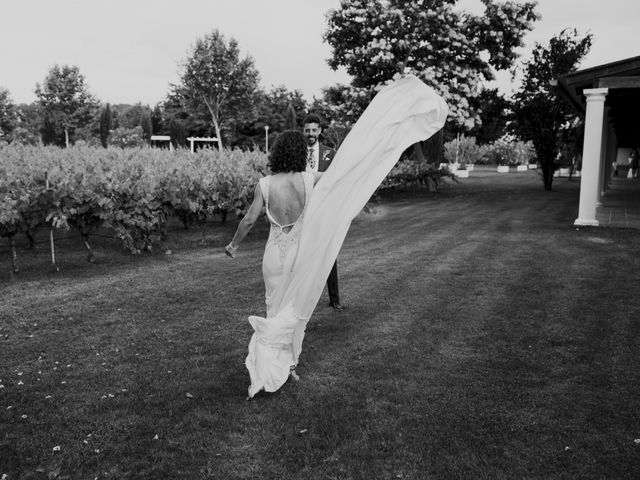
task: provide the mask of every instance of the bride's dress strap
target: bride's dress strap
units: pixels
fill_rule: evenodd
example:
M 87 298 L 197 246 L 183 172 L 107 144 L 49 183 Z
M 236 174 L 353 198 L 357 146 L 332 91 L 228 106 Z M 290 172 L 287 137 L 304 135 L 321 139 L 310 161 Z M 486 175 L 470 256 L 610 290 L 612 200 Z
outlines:
M 265 176 L 259 180 L 259 182 L 261 189 L 265 206 L 266 206 L 268 210 L 269 185 L 271 176 Z
M 302 172 L 305 188 L 305 204 L 304 209 L 306 209 L 309 204 L 311 197 L 313 193 L 314 181 L 314 175 L 309 172 Z

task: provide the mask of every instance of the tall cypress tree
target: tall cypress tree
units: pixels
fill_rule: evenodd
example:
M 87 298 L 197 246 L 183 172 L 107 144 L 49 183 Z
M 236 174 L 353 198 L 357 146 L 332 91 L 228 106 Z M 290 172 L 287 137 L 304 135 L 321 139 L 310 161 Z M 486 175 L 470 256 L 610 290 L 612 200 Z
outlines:
M 167 128 L 163 124 L 163 113 L 160 104 L 157 104 L 154 108 L 151 114 L 151 121 L 152 125 L 151 130 L 153 134 L 159 134 L 163 133 L 163 127 Z
M 146 110 L 143 114 L 141 120 L 141 126 L 143 130 L 144 137 L 147 142 L 150 142 L 151 137 L 153 133 L 153 127 L 151 115 L 151 110 Z
M 296 130 L 297 128 L 297 120 L 295 111 L 292 104 L 290 103 L 289 102 L 287 109 L 285 124 L 285 128 L 288 130 Z
M 187 143 L 187 135 L 186 130 L 183 123 L 179 119 L 172 117 L 169 124 L 169 132 L 172 142 L 176 148 L 186 147 Z
M 109 135 L 112 128 L 112 118 L 110 106 L 108 102 L 103 109 L 100 116 L 100 137 L 101 143 L 104 148 L 107 148 Z

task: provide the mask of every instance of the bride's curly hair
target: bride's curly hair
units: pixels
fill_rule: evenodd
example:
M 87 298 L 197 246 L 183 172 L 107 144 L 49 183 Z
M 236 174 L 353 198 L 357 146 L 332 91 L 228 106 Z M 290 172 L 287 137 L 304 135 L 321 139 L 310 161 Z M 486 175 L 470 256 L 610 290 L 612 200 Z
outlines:
M 308 149 L 306 140 L 304 136 L 301 132 L 294 130 L 288 130 L 283 132 L 278 136 L 273 145 L 269 157 L 269 166 L 272 173 L 287 172 L 301 172 L 306 170 Z

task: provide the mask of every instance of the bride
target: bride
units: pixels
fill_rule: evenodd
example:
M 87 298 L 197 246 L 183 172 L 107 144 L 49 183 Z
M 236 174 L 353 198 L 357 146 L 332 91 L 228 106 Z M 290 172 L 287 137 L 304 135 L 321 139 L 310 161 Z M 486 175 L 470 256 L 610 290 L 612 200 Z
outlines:
M 233 239 L 225 249 L 226 253 L 233 258 L 240 243 L 246 236 L 259 217 L 264 206 L 270 225 L 270 231 L 263 256 L 262 269 L 265 286 L 267 318 L 274 316 L 272 296 L 286 273 L 291 271 L 298 249 L 300 235 L 304 221 L 305 210 L 310 201 L 314 185 L 324 173 L 319 172 L 311 173 L 306 172 L 308 146 L 307 141 L 303 134 L 297 131 L 284 131 L 273 144 L 269 158 L 269 166 L 272 174 L 262 178 L 256 186 L 253 201 L 246 214 L 239 224 Z M 268 391 L 278 390 L 259 372 L 261 365 L 256 365 L 256 343 L 264 344 L 265 339 L 253 334 L 246 363 L 252 379 L 252 385 L 249 389 L 249 398 L 262 388 Z M 289 376 L 298 381 L 291 342 L 273 342 L 268 346 L 269 360 L 281 364 L 282 368 L 289 368 Z M 257 332 L 260 317 L 250 317 L 250 322 Z M 263 362 L 262 367 L 269 366 Z M 262 373 L 269 375 L 268 371 Z
M 267 317 L 250 316 L 249 321 L 254 330 L 245 364 L 250 374 L 249 399 L 262 390 L 274 393 L 290 378 L 298 379 L 295 370 L 301 350 L 306 325 L 322 293 L 325 281 L 334 263 L 353 219 L 360 211 L 398 160 L 404 150 L 419 141 L 427 139 L 443 127 L 448 111 L 446 103 L 435 91 L 410 74 L 390 84 L 379 92 L 345 138 L 330 166 L 322 176 L 305 172 L 307 146 L 301 133 L 290 131 L 283 133 L 275 142 L 270 157 L 272 175 L 262 178 L 256 187 L 252 205 L 238 226 L 235 236 L 225 250 L 232 257 L 260 214 L 264 205 L 271 227 L 263 258 L 263 272 L 266 295 Z

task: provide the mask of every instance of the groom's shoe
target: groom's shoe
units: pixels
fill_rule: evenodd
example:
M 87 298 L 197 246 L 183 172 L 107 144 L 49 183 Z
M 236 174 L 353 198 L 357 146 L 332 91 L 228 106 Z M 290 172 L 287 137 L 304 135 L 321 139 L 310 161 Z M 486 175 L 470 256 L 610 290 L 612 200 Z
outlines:
M 329 305 L 335 310 L 339 312 L 341 312 L 345 310 L 345 307 L 341 305 L 339 301 L 331 301 Z

